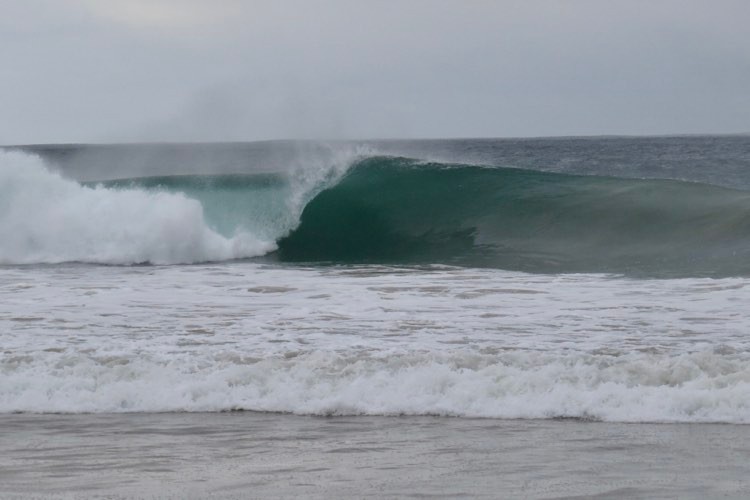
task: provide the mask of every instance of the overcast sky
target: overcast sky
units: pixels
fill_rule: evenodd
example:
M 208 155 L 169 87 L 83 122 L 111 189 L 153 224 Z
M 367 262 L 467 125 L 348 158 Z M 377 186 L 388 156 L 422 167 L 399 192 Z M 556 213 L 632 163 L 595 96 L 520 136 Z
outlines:
M 746 0 L 537 0 L 308 0 L 300 1 L 182 0 L 0 0 L 0 144 L 73 142 L 168 141 L 216 141 L 297 138 L 478 137 L 623 134 L 720 133 L 750 132 L 750 1 Z

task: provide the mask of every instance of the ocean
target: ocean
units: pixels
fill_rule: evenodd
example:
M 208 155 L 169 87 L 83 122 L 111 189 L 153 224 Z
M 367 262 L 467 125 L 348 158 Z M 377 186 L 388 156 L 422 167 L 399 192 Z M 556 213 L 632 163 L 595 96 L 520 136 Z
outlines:
M 744 498 L 747 486 L 750 420 L 750 136 L 692 136 L 358 141 L 280 141 L 216 144 L 48 145 L 4 147 L 0 157 L 0 427 L 9 430 L 0 440 L 0 493 L 50 495 L 190 496 L 246 496 L 369 496 L 420 493 L 489 498 L 506 487 L 509 497 L 552 498 L 580 495 L 657 498 L 722 496 Z M 450 485 L 434 477 L 436 471 L 454 471 Z M 590 466 L 571 470 L 568 456 Z M 212 472 L 198 485 L 199 470 Z M 722 466 L 700 468 L 706 459 Z M 394 479 L 392 469 L 411 472 Z M 262 469 L 263 480 L 247 479 Z

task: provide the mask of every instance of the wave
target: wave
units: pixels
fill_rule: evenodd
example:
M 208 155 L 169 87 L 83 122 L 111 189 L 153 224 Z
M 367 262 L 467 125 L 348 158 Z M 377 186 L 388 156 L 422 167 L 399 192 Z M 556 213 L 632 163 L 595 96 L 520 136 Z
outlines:
M 537 272 L 597 272 L 668 276 L 750 276 L 750 193 L 693 182 L 572 175 L 520 169 L 420 162 L 403 158 L 346 156 L 335 164 L 291 173 L 146 177 L 82 185 L 47 171 L 39 159 L 17 153 L 5 153 L 0 159 L 0 227 L 8 237 L 0 245 L 0 263 L 23 263 L 77 261 L 103 263 L 182 263 L 254 257 L 267 254 L 281 262 L 330 263 L 444 264 Z
M 426 163 L 396 158 L 370 158 L 359 163 L 339 183 L 315 197 L 304 209 L 298 228 L 279 242 L 278 256 L 285 261 L 375 262 L 382 263 L 439 263 L 539 272 L 608 272 L 663 275 L 747 275 L 750 270 L 750 193 L 707 185 L 669 180 L 627 179 L 570 175 L 526 170 Z
M 750 423 L 750 364 L 746 353 L 723 352 L 720 348 L 681 354 L 626 353 L 618 356 L 575 352 L 509 351 L 496 354 L 423 352 L 349 353 L 315 351 L 256 358 L 229 351 L 188 355 L 122 354 L 46 352 L 31 356 L 7 356 L 0 359 L 0 412 L 79 413 L 118 412 L 175 412 L 248 410 L 315 415 L 433 415 L 499 418 L 575 418 L 621 422 L 709 422 Z

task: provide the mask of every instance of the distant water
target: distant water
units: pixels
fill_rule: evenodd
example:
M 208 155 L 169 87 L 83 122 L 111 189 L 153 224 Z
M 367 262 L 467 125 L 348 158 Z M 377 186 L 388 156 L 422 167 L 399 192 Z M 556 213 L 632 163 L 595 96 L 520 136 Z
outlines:
M 748 346 L 750 287 L 750 137 L 670 137 L 497 140 L 390 141 L 100 146 L 25 146 L 0 151 L 0 374 L 0 412 L 129 412 L 250 410 L 331 415 L 445 415 L 499 418 L 576 418 L 623 422 L 750 422 L 750 352 Z

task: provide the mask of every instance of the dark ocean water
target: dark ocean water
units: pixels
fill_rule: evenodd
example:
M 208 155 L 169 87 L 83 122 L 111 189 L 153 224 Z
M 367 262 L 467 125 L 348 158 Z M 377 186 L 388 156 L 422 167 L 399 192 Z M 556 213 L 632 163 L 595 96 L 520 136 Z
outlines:
M 223 173 L 249 173 L 261 170 L 285 170 L 291 165 L 302 165 L 307 157 L 317 160 L 332 154 L 337 149 L 366 145 L 370 153 L 445 162 L 520 168 L 568 173 L 636 178 L 662 178 L 687 180 L 740 188 L 750 187 L 750 135 L 736 136 L 614 137 L 516 139 L 466 139 L 314 142 L 308 141 L 273 141 L 245 143 L 97 145 L 46 145 L 17 147 L 24 151 L 35 152 L 60 167 L 72 177 L 81 180 L 89 180 L 156 175 Z

